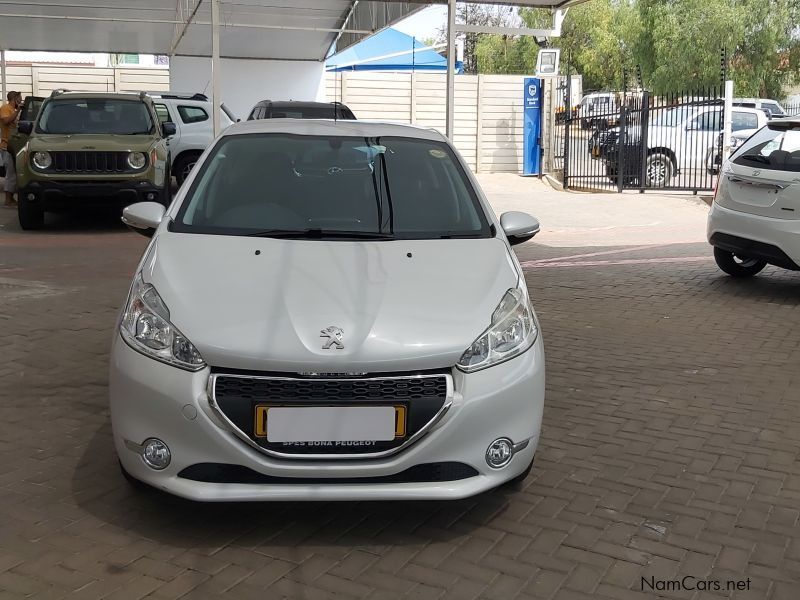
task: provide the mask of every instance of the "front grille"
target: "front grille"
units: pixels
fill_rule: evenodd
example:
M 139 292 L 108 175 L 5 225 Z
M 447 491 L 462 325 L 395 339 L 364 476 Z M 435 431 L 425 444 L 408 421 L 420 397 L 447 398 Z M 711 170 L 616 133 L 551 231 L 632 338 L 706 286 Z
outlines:
M 128 152 L 73 151 L 51 151 L 52 164 L 46 172 L 59 173 L 124 173 L 136 171 L 127 164 Z
M 222 376 L 217 379 L 215 392 L 218 402 L 228 397 L 234 397 L 251 400 L 290 401 L 314 402 L 318 401 L 333 402 L 345 401 L 352 402 L 376 400 L 380 401 L 389 399 L 408 400 L 423 398 L 443 398 L 446 393 L 446 381 L 444 376 L 438 377 L 382 379 L 285 379 L 275 378 L 263 379 L 231 377 Z
M 285 485 L 320 484 L 376 484 L 399 483 L 424 483 L 458 481 L 479 475 L 477 470 L 466 464 L 455 462 L 420 464 L 393 475 L 368 477 L 332 478 L 296 478 L 264 475 L 244 466 L 218 463 L 201 463 L 184 468 L 177 476 L 181 478 L 199 482 L 229 484 L 262 484 Z
M 328 377 L 320 378 L 215 374 L 212 378 L 212 392 L 214 403 L 227 420 L 236 427 L 238 436 L 270 454 L 294 458 L 345 457 L 366 458 L 397 450 L 424 430 L 443 410 L 448 397 L 448 375 L 437 374 L 388 377 L 338 378 Z M 256 435 L 256 406 L 404 406 L 406 422 L 405 434 L 390 441 L 314 442 L 271 442 L 266 437 Z

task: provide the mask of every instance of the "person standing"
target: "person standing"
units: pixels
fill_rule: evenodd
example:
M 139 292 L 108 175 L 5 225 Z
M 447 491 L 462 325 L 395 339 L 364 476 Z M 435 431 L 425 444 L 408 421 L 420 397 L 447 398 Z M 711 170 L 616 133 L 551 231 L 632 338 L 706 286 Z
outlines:
M 8 102 L 0 106 L 0 161 L 5 167 L 4 189 L 5 193 L 5 207 L 14 207 L 18 204 L 13 197 L 16 190 L 16 171 L 15 158 L 8 149 L 8 141 L 11 134 L 16 128 L 16 124 L 22 109 L 22 94 L 17 91 L 9 91 L 7 95 Z

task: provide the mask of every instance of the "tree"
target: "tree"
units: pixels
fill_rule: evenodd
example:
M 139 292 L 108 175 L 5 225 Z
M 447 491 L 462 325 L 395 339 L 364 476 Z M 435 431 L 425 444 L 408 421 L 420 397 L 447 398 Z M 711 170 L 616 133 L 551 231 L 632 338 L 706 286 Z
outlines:
M 797 53 L 798 40 L 795 29 L 800 10 L 798 0 L 652 0 L 636 0 L 642 26 L 635 47 L 635 54 L 647 76 L 649 86 L 657 93 L 679 90 L 697 89 L 720 84 L 720 54 L 723 49 L 727 50 L 731 69 L 729 75 L 735 80 L 737 94 L 782 98 L 784 86 L 797 74 L 798 63 L 790 58 Z
M 462 3 L 456 6 L 456 18 L 457 22 L 470 25 L 487 26 L 513 26 L 517 24 L 518 18 L 515 10 L 505 6 L 494 6 Z M 482 35 L 474 33 L 467 33 L 462 36 L 464 47 L 463 72 L 470 74 L 478 73 L 478 62 L 476 50 Z M 439 29 L 437 37 L 440 43 L 446 42 L 447 36 L 446 25 Z
M 532 72 L 535 66 L 538 50 L 543 46 L 560 48 L 562 64 L 583 76 L 585 89 L 618 88 L 622 82 L 623 66 L 628 73 L 633 73 L 634 62 L 629 40 L 637 34 L 638 15 L 627 2 L 618 0 L 594 0 L 569 9 L 563 24 L 561 37 L 537 40 L 529 36 L 510 37 L 504 36 L 481 36 L 477 50 L 479 72 L 506 73 Z M 519 11 L 520 18 L 526 27 L 537 29 L 549 29 L 552 24 L 552 16 L 549 10 L 524 8 Z
M 583 76 L 585 89 L 619 89 L 623 84 L 630 85 L 637 67 L 641 69 L 644 86 L 657 94 L 703 90 L 720 84 L 721 51 L 726 49 L 729 59 L 729 75 L 735 82 L 737 95 L 782 98 L 786 85 L 800 78 L 800 0 L 592 0 L 569 9 L 563 24 L 561 37 L 538 41 L 528 36 L 480 35 L 475 44 L 476 67 L 483 73 L 532 73 L 540 44 L 562 49 L 562 74 L 568 69 Z M 537 29 L 548 28 L 552 20 L 548 10 L 522 8 L 518 13 L 520 20 L 528 27 Z

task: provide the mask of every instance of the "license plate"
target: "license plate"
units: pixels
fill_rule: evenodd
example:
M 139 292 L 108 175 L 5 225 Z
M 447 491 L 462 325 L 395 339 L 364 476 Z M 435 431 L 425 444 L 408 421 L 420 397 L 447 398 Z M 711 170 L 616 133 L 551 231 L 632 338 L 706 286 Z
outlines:
M 254 436 L 260 438 L 265 438 L 270 442 L 345 442 L 368 441 L 390 441 L 406 436 L 406 407 L 402 405 L 391 406 L 290 406 L 256 405 L 254 419 Z

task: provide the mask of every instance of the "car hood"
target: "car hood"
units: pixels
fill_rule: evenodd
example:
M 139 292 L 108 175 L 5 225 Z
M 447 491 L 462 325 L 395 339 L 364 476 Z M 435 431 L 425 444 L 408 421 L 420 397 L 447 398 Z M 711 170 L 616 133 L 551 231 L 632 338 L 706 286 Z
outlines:
M 518 283 L 517 269 L 504 242 L 499 239 L 466 239 L 363 242 L 276 239 L 163 232 L 156 238 L 142 269 L 144 280 L 154 285 L 169 309 L 172 323 L 194 344 L 211 367 L 265 371 L 337 373 L 402 371 L 452 367 L 475 338 L 484 330 L 504 293 Z M 322 349 L 328 339 L 321 331 L 331 325 L 342 329 L 344 349 Z
M 75 134 L 71 135 L 49 134 L 34 134 L 29 139 L 30 150 L 74 151 L 86 150 L 95 151 L 130 151 L 135 150 L 142 151 L 150 148 L 155 140 L 154 135 L 119 135 L 97 134 Z

